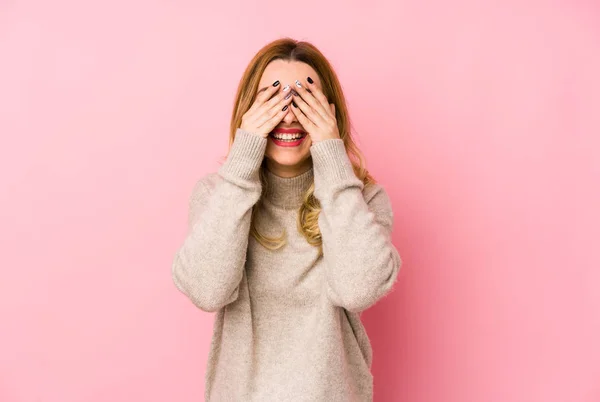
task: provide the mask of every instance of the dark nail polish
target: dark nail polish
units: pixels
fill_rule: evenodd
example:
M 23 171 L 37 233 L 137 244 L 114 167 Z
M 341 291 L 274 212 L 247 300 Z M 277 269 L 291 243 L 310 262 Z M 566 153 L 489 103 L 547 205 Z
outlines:
M 296 105 L 295 101 L 293 101 L 292 104 L 296 109 L 297 107 L 297 103 Z
M 284 99 L 286 99 L 286 100 L 290 98 L 292 95 L 290 92 L 288 95 L 286 95 Z
M 274 82 L 273 85 L 275 87 L 279 85 L 280 83 L 280 81 L 278 80 Z
M 313 84 L 314 82 L 311 77 L 308 77 L 307 80 L 310 84 Z
M 288 105 L 285 105 L 282 110 L 283 111 L 287 110 L 288 109 Z

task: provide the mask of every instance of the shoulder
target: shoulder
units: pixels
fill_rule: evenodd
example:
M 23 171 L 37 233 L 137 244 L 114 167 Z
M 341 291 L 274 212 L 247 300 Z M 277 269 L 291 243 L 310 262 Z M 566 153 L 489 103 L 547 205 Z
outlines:
M 210 190 L 213 189 L 221 178 L 222 177 L 218 174 L 219 173 L 215 171 L 206 174 L 199 178 L 196 183 L 194 187 L 199 187 L 201 186 L 205 188 Z
M 386 190 L 381 184 L 377 182 L 373 182 L 365 186 L 362 191 L 364 199 L 368 204 L 372 205 L 373 204 L 378 205 L 391 204 L 390 196 Z
M 376 216 L 378 221 L 391 225 L 394 219 L 391 198 L 387 190 L 379 183 L 375 182 L 376 183 L 371 183 L 363 188 L 363 196 L 369 208 Z
M 211 193 L 215 187 L 218 182 L 221 178 L 218 172 L 211 172 L 202 176 L 194 183 L 190 197 L 190 202 L 193 203 L 198 201 Z

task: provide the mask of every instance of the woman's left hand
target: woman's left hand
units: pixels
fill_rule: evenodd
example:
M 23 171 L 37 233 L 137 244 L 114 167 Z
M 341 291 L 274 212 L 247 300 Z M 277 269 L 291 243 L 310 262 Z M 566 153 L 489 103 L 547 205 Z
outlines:
M 296 106 L 291 107 L 292 111 L 300 123 L 310 136 L 312 143 L 316 143 L 328 139 L 340 139 L 339 131 L 335 114 L 335 104 L 329 104 L 327 98 L 317 86 L 313 83 L 306 82 L 302 83 L 298 80 L 293 88 L 299 95 L 294 94 L 294 99 Z

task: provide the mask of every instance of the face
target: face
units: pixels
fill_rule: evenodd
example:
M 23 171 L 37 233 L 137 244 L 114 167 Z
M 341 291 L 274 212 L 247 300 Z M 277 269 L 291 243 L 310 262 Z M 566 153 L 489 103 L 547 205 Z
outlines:
M 269 136 L 265 153 L 266 163 L 268 170 L 281 177 L 292 177 L 302 173 L 309 169 L 312 165 L 312 161 L 310 151 L 311 143 L 310 136 L 307 135 L 299 145 L 295 146 L 282 146 L 277 144 L 271 136 Z M 270 85 L 278 79 L 282 88 L 288 85 L 294 90 L 296 80 L 303 82 L 310 76 L 314 81 L 315 85 L 322 91 L 320 78 L 314 69 L 306 63 L 295 61 L 275 60 L 268 64 L 259 82 L 259 90 Z M 296 118 L 291 109 L 293 107 L 290 103 L 289 109 L 281 121 L 274 130 L 281 128 L 292 128 L 305 130 Z

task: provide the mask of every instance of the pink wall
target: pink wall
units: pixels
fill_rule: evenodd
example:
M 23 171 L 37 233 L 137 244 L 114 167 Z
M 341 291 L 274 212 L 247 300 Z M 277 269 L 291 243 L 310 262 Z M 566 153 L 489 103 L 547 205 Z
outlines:
M 184 236 L 189 192 L 197 177 L 217 168 L 217 159 L 225 153 L 233 92 L 246 63 L 263 44 L 282 35 L 311 40 L 330 57 L 344 85 L 356 129 L 370 168 L 392 195 L 396 218 L 394 240 L 405 262 L 394 294 L 363 315 L 374 346 L 375 401 L 438 402 L 600 402 L 600 191 L 600 6 L 581 1 L 478 2 L 474 1 L 278 2 L 240 2 L 236 5 L 187 1 L 12 1 L 0 3 L 1 260 L 0 297 L 0 402 L 202 401 L 204 369 L 214 316 L 200 311 L 175 290 L 170 271 L 173 254 Z

